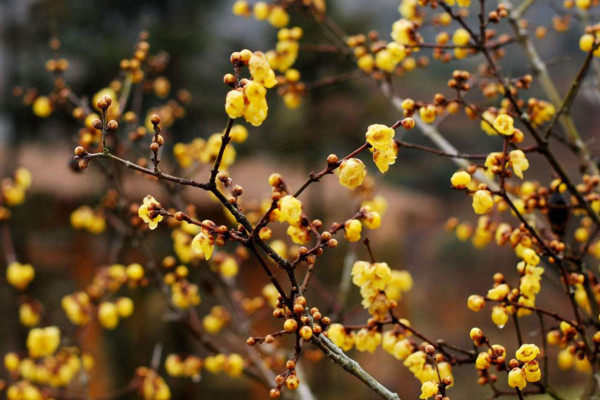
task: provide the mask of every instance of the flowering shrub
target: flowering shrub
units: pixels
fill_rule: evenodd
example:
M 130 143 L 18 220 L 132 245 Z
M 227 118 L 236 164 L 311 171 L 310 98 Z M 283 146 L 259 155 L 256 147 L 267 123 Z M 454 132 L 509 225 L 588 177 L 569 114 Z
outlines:
M 10 400 L 84 398 L 95 358 L 85 350 L 81 336 L 94 325 L 113 331 L 144 306 L 135 292 L 152 289 L 169 305 L 164 317 L 177 322 L 177 329 L 192 335 L 199 351 L 183 354 L 157 343 L 150 362 L 131 372 L 127 386 L 100 398 L 117 398 L 133 393 L 146 400 L 171 399 L 170 381 L 198 382 L 205 374 L 225 374 L 232 380 L 246 375 L 264 385 L 264 396 L 312 398 L 314 389 L 302 373 L 324 357 L 342 368 L 383 399 L 401 399 L 406 386 L 420 388 L 420 398 L 457 399 L 474 383 L 486 387 L 490 397 L 545 394 L 556 399 L 568 398 L 555 387 L 561 376 L 550 365 L 579 371 L 589 379 L 581 398 L 592 399 L 600 395 L 600 286 L 594 260 L 600 257 L 600 174 L 596 156 L 571 116 L 571 108 L 588 75 L 597 72 L 600 43 L 600 26 L 588 24 L 599 2 L 565 0 L 553 22 L 555 31 L 567 31 L 571 14 L 585 25 L 579 44 L 578 70 L 565 94 L 561 96 L 535 47 L 525 17 L 536 1 L 400 0 L 397 19 L 386 32 L 345 33 L 328 13 L 324 0 L 249 2 L 242 0 L 231 5 L 234 15 L 264 20 L 277 29 L 275 49 L 232 51 L 230 71 L 224 72 L 223 113 L 224 131 L 184 143 L 169 141 L 175 120 L 183 118 L 192 95 L 183 89 L 171 98 L 171 83 L 163 74 L 167 57 L 152 54 L 149 35 L 143 31 L 130 58 L 121 59 L 119 77 L 89 98 L 75 94 L 64 77 L 70 63 L 61 57 L 58 38 L 50 41 L 57 55 L 45 64 L 54 77 L 54 88 L 45 95 L 15 90 L 40 118 L 49 118 L 64 111 L 79 123 L 73 168 L 85 174 L 95 168 L 105 175 L 111 189 L 99 203 L 73 207 L 70 222 L 74 229 L 116 238 L 117 249 L 83 286 L 62 296 L 60 302 L 68 327 L 28 289 L 37 272 L 11 245 L 11 209 L 24 202 L 33 178 L 22 166 L 0 183 L 0 212 L 7 283 L 20 295 L 19 318 L 29 332 L 22 347 L 6 354 L 0 388 Z M 499 329 L 507 327 L 515 331 L 514 340 L 495 340 L 495 330 L 463 326 L 469 345 L 446 342 L 443 329 L 427 331 L 409 321 L 400 305 L 415 283 L 409 271 L 399 269 L 397 260 L 382 258 L 368 235 L 387 224 L 385 199 L 375 193 L 372 175 L 387 174 L 410 150 L 456 162 L 458 170 L 447 178 L 448 190 L 464 194 L 464 209 L 473 208 L 475 225 L 450 217 L 445 228 L 480 249 L 489 244 L 510 249 L 515 259 L 511 265 L 498 265 L 491 284 L 459 301 L 465 312 L 484 312 Z M 387 119 L 347 133 L 363 143 L 344 157 L 333 154 L 296 189 L 278 172 L 239 183 L 230 168 L 250 133 L 246 126 L 260 127 L 269 116 L 269 105 L 277 101 L 274 91 L 290 109 L 299 107 L 312 87 L 336 84 L 357 77 L 372 80 L 396 109 Z M 347 323 L 351 299 L 331 307 L 318 307 L 318 277 L 327 253 L 343 259 L 341 242 L 361 242 L 361 258 L 348 261 L 338 279 L 361 297 L 360 324 Z M 303 198 L 313 187 L 337 185 L 336 180 L 361 200 L 342 220 L 315 218 Z M 414 98 L 400 98 L 392 83 L 431 63 L 456 63 L 443 91 Z M 353 73 L 311 84 L 302 81 L 302 70 L 294 68 L 305 50 L 340 55 L 330 61 L 350 64 Z M 375 353 L 380 347 L 393 357 L 393 368 L 405 368 L 415 378 L 410 382 L 382 382 L 359 363 L 353 351 Z M 458 151 L 444 134 L 444 118 L 465 113 L 475 142 L 488 140 L 493 148 L 476 153 Z M 509 75 L 502 64 L 507 52 L 519 49 L 531 65 L 531 74 Z M 152 189 L 144 198 L 131 198 L 122 181 L 127 174 L 153 181 Z M 558 285 L 568 309 L 556 311 L 537 296 L 551 283 Z M 264 283 L 259 296 L 237 279 L 241 269 L 252 270 Z M 304 29 L 294 25 L 299 18 L 308 19 L 322 36 L 323 43 L 304 43 Z M 219 206 L 206 211 L 181 194 L 180 187 L 192 187 L 195 196 L 206 196 Z M 267 181 L 272 190 L 259 199 L 248 198 L 243 186 L 255 185 L 258 180 Z M 168 237 L 168 255 L 148 245 L 160 235 Z M 422 132 L 434 143 L 433 147 L 403 139 Z M 534 158 L 546 175 L 540 181 L 529 177 Z M 147 108 L 140 99 L 150 93 L 163 103 Z M 454 378 L 459 368 L 473 371 L 468 380 Z M 540 324 L 532 334 L 521 327 L 532 319 Z M 560 144 L 569 149 L 569 162 L 555 151 Z M 196 169 L 204 171 L 202 181 L 189 178 Z M 123 256 L 128 245 L 135 249 L 134 260 Z M 548 32 L 540 26 L 534 34 L 540 39 Z M 527 90 L 540 89 L 539 100 Z

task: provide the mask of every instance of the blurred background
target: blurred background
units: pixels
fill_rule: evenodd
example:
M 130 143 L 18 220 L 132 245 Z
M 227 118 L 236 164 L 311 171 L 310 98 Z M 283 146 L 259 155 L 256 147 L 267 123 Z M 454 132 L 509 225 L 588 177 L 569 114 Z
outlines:
M 47 93 L 52 89 L 52 77 L 43 64 L 54 54 L 47 44 L 53 35 L 61 40 L 60 56 L 70 60 L 65 79 L 75 94 L 89 98 L 118 75 L 120 59 L 130 57 L 140 31 L 149 31 L 150 52 L 166 51 L 171 59 L 164 75 L 169 78 L 173 89 L 187 89 L 193 96 L 184 116 L 168 128 L 165 154 L 170 153 L 174 142 L 208 137 L 225 126 L 224 98 L 228 88 L 221 82 L 224 74 L 232 71 L 228 55 L 243 48 L 267 51 L 276 43 L 276 29 L 264 22 L 232 15 L 232 1 L 146 1 L 142 2 L 53 0 L 43 1 L 3 0 L 0 7 L 0 177 L 8 176 L 20 165 L 32 171 L 34 182 L 26 203 L 14 209 L 10 224 L 19 260 L 34 264 L 38 273 L 30 292 L 44 304 L 50 320 L 67 330 L 68 323 L 60 307 L 61 297 L 87 285 L 97 267 L 105 265 L 112 234 L 95 235 L 70 228 L 69 214 L 81 204 L 97 204 L 107 187 L 94 164 L 84 173 L 75 173 L 69 168 L 79 124 L 58 109 L 47 119 L 36 118 L 21 98 L 11 95 L 15 86 Z M 489 307 L 477 314 L 466 308 L 466 298 L 473 293 L 483 294 L 491 287 L 493 274 L 500 270 L 513 284 L 518 278 L 513 250 L 492 245 L 480 250 L 443 228 L 451 215 L 474 226 L 478 223 L 464 194 L 449 190 L 449 178 L 457 167 L 449 160 L 403 148 L 390 172 L 383 177 L 366 157 L 362 157 L 389 205 L 381 230 L 367 232 L 376 256 L 394 269 L 410 270 L 416 284 L 400 302 L 399 314 L 429 337 L 469 347 L 469 329 L 480 326 L 492 341 L 505 344 L 511 354 L 517 347 L 512 322 L 502 331 L 490 323 Z M 298 109 L 288 109 L 274 92 L 269 94 L 269 117 L 260 128 L 249 127 L 249 141 L 237 146 L 238 160 L 230 175 L 247 190 L 245 196 L 259 200 L 269 196 L 268 176 L 274 171 L 281 173 L 292 188 L 300 186 L 310 171 L 322 169 L 330 152 L 343 156 L 363 144 L 366 127 L 374 122 L 390 125 L 401 117 L 371 78 L 366 77 L 309 91 Z M 149 364 L 154 344 L 161 342 L 166 352 L 202 353 L 177 323 L 163 320 L 166 305 L 161 294 L 148 288 L 131 291 L 137 307 L 133 317 L 122 322 L 114 332 L 88 327 L 81 337 L 97 358 L 93 389 L 95 395 L 126 385 L 136 367 Z M 545 39 L 534 39 L 561 93 L 565 93 L 585 55 L 576 47 L 583 28 L 575 20 L 566 32 L 556 32 L 551 25 L 562 2 L 551 0 L 540 2 L 528 13 L 530 28 L 547 27 Z M 388 40 L 391 24 L 398 19 L 398 1 L 328 0 L 329 15 L 350 35 L 375 30 Z M 232 379 L 206 373 L 200 383 L 167 378 L 175 399 L 267 398 L 266 389 L 245 378 Z M 428 68 L 419 68 L 393 80 L 398 95 L 430 102 L 436 92 L 452 95 L 445 84 L 454 69 L 476 70 L 481 58 L 443 64 L 430 60 Z M 352 216 L 359 202 L 330 175 L 302 195 L 310 216 L 324 220 L 325 226 Z M 312 390 L 319 399 L 375 397 L 363 385 L 327 360 L 302 363 Z M 417 397 L 421 385 L 396 359 L 379 349 L 374 356 L 350 351 L 368 371 L 403 398 Z M 479 153 L 502 150 L 500 140 L 484 135 L 478 125 L 460 113 L 444 119 L 439 131 L 461 151 Z M 18 299 L 2 279 L 0 286 L 0 354 L 23 348 L 27 330 L 18 325 Z M 599 123 L 597 82 L 585 83 L 572 113 L 592 150 L 598 155 Z M 365 260 L 368 256 L 362 245 L 344 243 L 318 261 L 317 284 L 336 296 L 346 253 Z M 348 60 L 335 54 L 301 53 L 296 65 L 307 83 L 355 70 Z M 450 392 L 452 398 L 487 398 L 490 389 L 476 387 L 477 371 L 470 365 L 455 369 L 456 385 Z M 544 308 L 569 313 L 556 272 L 547 268 L 538 304 Z M 583 376 L 573 371 L 559 372 L 551 361 L 551 382 L 568 396 L 580 389 Z M 258 295 L 266 280 L 251 261 L 242 267 L 237 284 L 250 294 Z M 138 201 L 151 192 L 159 201 L 163 190 L 125 170 L 129 197 Z M 516 77 L 529 72 L 528 64 L 519 47 L 513 43 L 501 65 L 505 73 Z M 352 287 L 345 323 L 357 324 L 365 322 L 357 287 Z M 304 27 L 303 44 L 326 44 L 315 25 L 293 15 L 291 25 Z M 553 177 L 543 160 L 533 157 L 526 178 L 548 184 Z M 186 199 L 208 213 L 216 211 L 203 192 L 185 190 Z M 520 320 L 527 339 L 539 344 L 539 329 L 535 315 Z M 167 233 L 152 239 L 157 258 L 172 254 Z M 255 323 L 252 334 L 263 335 L 278 327 L 268 315 Z M 329 297 L 316 290 L 308 295 L 325 311 L 331 306 Z M 558 147 L 563 163 L 577 176 L 575 159 Z M 203 316 L 216 302 L 206 291 L 198 312 Z M 430 145 L 416 130 L 405 134 L 406 141 Z M 439 28 L 425 26 L 423 33 L 431 42 Z M 134 262 L 139 255 L 133 250 L 124 254 L 123 262 Z M 145 109 L 155 106 L 161 99 L 148 97 Z M 535 82 L 529 95 L 544 98 Z M 489 104 L 478 92 L 468 100 Z M 208 167 L 195 175 L 201 180 L 207 176 Z M 425 49 L 419 55 L 431 56 Z

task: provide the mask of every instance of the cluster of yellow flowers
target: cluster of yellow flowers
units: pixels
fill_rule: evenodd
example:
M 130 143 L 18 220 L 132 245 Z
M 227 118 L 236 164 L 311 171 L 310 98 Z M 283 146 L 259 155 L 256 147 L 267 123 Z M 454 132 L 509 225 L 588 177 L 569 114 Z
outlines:
M 0 220 L 7 219 L 2 217 L 3 215 L 6 217 L 10 215 L 9 211 L 1 206 L 4 205 L 9 206 L 16 206 L 22 204 L 25 200 L 26 190 L 29 189 L 32 183 L 32 174 L 25 168 L 21 167 L 16 169 L 13 178 L 5 178 L 0 181 Z
M 245 366 L 245 362 L 243 357 L 236 353 L 231 353 L 229 354 L 218 354 L 206 357 L 204 360 L 204 369 L 209 372 L 215 374 L 223 372 L 232 377 L 237 377 L 241 375 Z
M 438 376 L 435 367 L 427 362 L 427 355 L 423 350 L 419 350 L 412 353 L 405 359 L 403 363 L 414 375 L 422 384 L 429 382 L 438 382 Z M 441 361 L 436 363 L 440 376 L 443 381 L 450 382 L 450 387 L 454 380 L 452 373 L 452 367 L 447 361 Z M 424 394 L 430 394 L 431 386 L 430 384 L 424 387 L 426 390 Z
M 174 270 L 176 271 L 165 274 L 163 279 L 166 285 L 170 286 L 171 296 L 171 301 L 174 306 L 180 309 L 186 309 L 200 304 L 201 300 L 199 288 L 196 284 L 190 282 L 186 279 L 189 273 L 188 267 L 183 266 L 179 266 Z
M 16 353 L 6 353 L 4 360 L 5 367 L 8 371 L 23 379 L 8 387 L 7 398 L 13 400 L 23 400 L 41 399 L 45 397 L 38 396 L 39 388 L 33 385 L 47 385 L 54 388 L 67 387 L 83 368 L 88 371 L 93 367 L 94 361 L 91 355 L 85 353 L 81 354 L 74 348 L 62 347 L 54 354 L 49 354 L 41 358 L 35 358 L 25 357 L 21 359 Z
M 271 68 L 265 54 L 259 51 L 253 52 L 246 49 L 238 53 L 233 53 L 232 58 L 234 65 L 247 65 L 249 69 L 252 80 L 245 79 L 235 82 L 235 77 L 229 75 L 224 79 L 228 82 L 231 81 L 236 87 L 227 93 L 225 105 L 225 109 L 230 118 L 235 119 L 243 116 L 247 122 L 255 126 L 260 126 L 267 116 L 268 112 L 268 107 L 266 99 L 267 89 L 271 88 L 277 84 L 275 73 Z
M 217 158 L 222 142 L 222 133 L 214 133 L 206 140 L 198 137 L 189 143 L 176 143 L 173 148 L 173 153 L 178 164 L 183 168 L 188 168 L 192 166 L 195 161 L 205 164 L 212 163 Z M 248 138 L 248 130 L 242 125 L 236 124 L 231 127 L 229 135 L 233 142 L 242 143 Z M 222 156 L 220 168 L 225 170 L 236 161 L 236 152 L 234 146 L 228 145 L 225 149 Z
M 511 370 L 508 375 L 508 382 L 509 386 L 523 390 L 528 382 L 533 383 L 538 382 L 541 378 L 541 372 L 539 364 L 535 359 L 540 352 L 539 348 L 533 344 L 524 344 L 515 352 L 517 360 L 525 364 L 520 367 L 516 367 Z
M 494 275 L 495 286 L 487 292 L 487 298 L 490 300 L 502 303 L 505 299 L 527 307 L 535 307 L 535 299 L 541 288 L 541 276 L 544 272 L 544 268 L 539 266 L 540 258 L 532 248 L 525 248 L 520 244 L 518 244 L 516 250 L 523 260 L 517 264 L 517 270 L 521 276 L 518 290 L 512 288 L 506 283 L 502 274 L 498 273 Z M 491 315 L 492 321 L 501 328 L 507 323 L 510 314 L 516 313 L 517 317 L 531 314 L 532 310 L 512 305 L 500 304 L 493 307 Z M 485 298 L 477 295 L 471 295 L 467 302 L 469 309 L 476 312 L 481 310 L 485 305 Z
M 593 52 L 594 57 L 600 57 L 600 47 L 597 46 L 600 40 L 600 24 L 597 24 L 586 27 L 586 33 L 581 36 L 579 43 L 580 49 L 585 52 L 589 52 L 596 47 L 596 48 Z
M 277 34 L 277 42 L 274 50 L 268 51 L 266 54 L 267 59 L 271 68 L 284 73 L 292 67 L 298 57 L 299 47 L 299 41 L 303 35 L 303 29 L 298 27 L 280 29 Z
M 353 266 L 351 274 L 353 282 L 356 286 L 360 287 L 360 292 L 363 299 L 362 302 L 363 306 L 368 309 L 369 313 L 379 320 L 383 320 L 391 308 L 395 307 L 396 301 L 400 299 L 402 292 L 406 292 L 412 288 L 412 276 L 406 271 L 392 271 L 387 264 L 383 262 L 377 263 L 371 263 L 364 261 L 356 261 Z
M 215 335 L 221 331 L 228 323 L 230 319 L 230 315 L 226 308 L 220 305 L 212 306 L 210 313 L 203 317 L 202 321 L 203 327 L 209 334 Z
M 365 135 L 367 143 L 371 145 L 373 149 L 373 159 L 377 167 L 382 174 L 388 171 L 390 165 L 394 164 L 395 162 L 398 150 L 394 139 L 395 133 L 394 129 L 384 125 L 379 124 L 375 124 L 369 126 Z
M 139 367 L 136 371 L 136 377 L 141 380 L 138 391 L 141 396 L 146 400 L 169 400 L 171 396 L 170 388 L 169 387 L 161 376 L 157 374 L 157 372 L 151 369 L 144 367 Z
M 287 222 L 289 225 L 287 233 L 295 244 L 304 244 L 308 242 L 310 238 L 310 232 L 308 227 L 302 223 L 302 201 L 291 195 L 285 195 L 279 199 L 277 208 L 272 212 L 270 217 L 279 221 L 280 222 Z M 269 179 L 270 184 L 276 184 L 279 179 L 276 179 L 273 174 Z
M 144 269 L 140 264 L 134 263 L 127 266 L 116 264 L 100 269 L 89 286 L 83 291 L 78 291 L 63 297 L 61 303 L 63 309 L 71 323 L 81 326 L 88 324 L 96 312 L 100 324 L 107 329 L 115 329 L 120 319 L 131 316 L 134 310 L 134 303 L 129 297 L 119 297 L 115 301 L 101 300 L 106 295 L 118 291 L 125 283 L 133 287 L 144 284 Z
M 199 381 L 201 377 L 201 369 L 203 364 L 203 360 L 197 356 L 191 355 L 184 358 L 175 354 L 169 354 L 165 361 L 165 369 L 168 375 L 174 377 L 183 377 L 192 379 L 194 381 Z
M 94 234 L 101 234 L 106 228 L 106 218 L 99 212 L 95 212 L 90 206 L 84 205 L 71 212 L 70 219 L 71 226 L 75 229 L 84 229 Z
M 568 370 L 574 368 L 577 372 L 588 373 L 591 371 L 592 367 L 586 355 L 582 352 L 580 347 L 581 339 L 579 334 L 575 328 L 569 323 L 565 321 L 561 321 L 558 329 L 548 331 L 547 336 L 547 343 L 552 346 L 558 346 L 561 350 L 557 356 L 557 361 L 558 365 L 561 370 Z M 600 343 L 600 335 L 597 331 L 593 337 L 594 343 Z

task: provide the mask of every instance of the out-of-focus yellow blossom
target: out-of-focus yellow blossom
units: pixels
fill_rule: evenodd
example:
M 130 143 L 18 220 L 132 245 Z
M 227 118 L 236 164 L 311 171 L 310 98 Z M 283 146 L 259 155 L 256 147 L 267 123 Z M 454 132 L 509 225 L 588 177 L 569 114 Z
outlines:
M 438 394 L 439 388 L 437 383 L 433 381 L 427 381 L 422 384 L 421 391 L 420 399 L 428 399 L 428 398 L 436 396 Z
M 362 184 L 364 179 L 366 175 L 366 169 L 364 163 L 360 160 L 356 158 L 352 158 L 342 161 L 339 168 L 339 182 L 344 186 L 350 189 L 354 189 Z
M 162 377 L 158 375 L 155 371 L 142 367 L 138 369 L 138 374 L 144 377 L 141 386 L 141 392 L 144 400 L 169 400 L 171 397 L 170 389 Z
M 295 27 L 290 29 L 285 28 L 280 30 L 277 35 L 278 41 L 275 47 L 275 50 L 267 52 L 266 56 L 269 62 L 271 68 L 284 72 L 288 71 L 296 61 L 299 50 L 299 40 L 303 34 L 301 27 Z
M 201 300 L 199 293 L 199 289 L 197 285 L 188 282 L 182 281 L 184 282 L 176 281 L 171 287 L 171 300 L 174 306 L 181 309 L 186 309 L 200 304 Z
M 7 206 L 16 206 L 22 204 L 25 200 L 25 188 L 17 184 L 9 178 L 0 182 L 0 194 L 2 198 L 3 203 Z
M 344 236 L 348 241 L 353 242 L 359 241 L 361 237 L 362 225 L 359 220 L 355 219 L 347 220 L 344 226 Z
M 82 291 L 63 297 L 61 304 L 62 307 L 70 321 L 74 324 L 79 325 L 86 325 L 90 320 L 90 300 L 88 294 Z
M 381 333 L 376 331 L 370 330 L 363 328 L 358 331 L 355 338 L 355 345 L 357 350 L 362 351 L 367 351 L 372 354 L 381 343 L 382 338 Z
M 110 302 L 101 302 L 98 308 L 98 319 L 101 325 L 105 328 L 110 330 L 115 329 L 118 324 L 119 320 L 119 314 L 117 308 L 115 304 Z
M 288 25 L 289 21 L 289 15 L 286 10 L 282 7 L 278 6 L 274 6 L 271 10 L 267 18 L 269 23 L 273 26 L 277 28 L 282 28 Z
M 293 242 L 299 244 L 303 244 L 307 243 L 310 239 L 310 233 L 307 227 L 303 226 L 299 224 L 297 225 L 290 225 L 287 230 L 287 234 L 289 235 Z
M 35 270 L 31 264 L 22 264 L 18 262 L 13 262 L 8 265 L 6 272 L 6 278 L 8 283 L 14 287 L 20 290 L 26 289 L 30 282 L 34 279 L 35 275 Z
M 385 291 L 386 297 L 392 300 L 400 300 L 402 293 L 407 292 L 412 288 L 413 284 L 413 280 L 411 274 L 407 271 L 391 270 L 391 278 L 386 287 L 385 286 Z
M 30 330 L 27 339 L 27 346 L 30 356 L 34 358 L 38 358 L 52 355 L 58 347 L 60 343 L 60 330 L 55 326 L 51 326 L 44 328 L 35 328 Z
M 391 36 L 394 41 L 402 45 L 414 45 L 418 44 L 417 37 L 415 34 L 415 24 L 411 21 L 405 18 L 403 18 L 393 23 L 392 28 Z
M 334 344 L 340 348 L 345 351 L 349 351 L 354 346 L 355 336 L 354 332 L 347 332 L 344 327 L 344 326 L 338 323 L 334 323 L 329 326 L 328 331 L 328 337 Z
M 40 317 L 41 317 L 39 312 L 32 304 L 28 303 L 22 303 L 19 307 L 19 319 L 22 324 L 27 327 L 33 327 L 38 325 L 40 321 Z
M 506 298 L 510 291 L 510 286 L 509 288 L 508 284 L 502 283 L 504 284 L 500 284 L 493 288 L 489 290 L 487 296 L 489 299 L 497 301 L 502 300 Z
M 469 44 L 470 38 L 468 31 L 463 28 L 458 28 L 454 33 L 452 39 L 453 43 L 458 46 L 465 46 Z
M 149 228 L 153 231 L 157 227 L 159 222 L 163 220 L 163 216 L 158 213 L 158 209 L 162 208 L 161 204 L 156 201 L 153 196 L 149 195 L 144 198 L 143 203 L 138 210 L 138 215 L 144 222 L 149 224 Z
M 366 210 L 366 212 L 363 219 L 363 223 L 370 229 L 376 229 L 380 227 L 381 223 L 381 216 L 378 212 L 374 211 L 372 211 L 368 208 L 362 208 Z
M 94 234 L 100 234 L 105 230 L 106 226 L 106 221 L 103 215 L 94 211 L 91 207 L 85 205 L 78 208 L 71 213 L 70 218 L 70 222 L 72 227 L 76 229 L 84 229 Z
M 32 109 L 34 114 L 38 117 L 42 118 L 46 118 L 53 112 L 53 107 L 52 103 L 48 97 L 44 96 L 38 96 L 32 104 Z
M 248 131 L 245 126 L 238 124 L 234 124 L 236 125 L 233 125 L 230 131 L 230 135 L 231 139 L 233 142 L 242 143 L 246 141 L 248 136 Z
M 472 206 L 476 214 L 484 214 L 491 210 L 494 204 L 491 193 L 487 190 L 477 190 L 473 197 Z

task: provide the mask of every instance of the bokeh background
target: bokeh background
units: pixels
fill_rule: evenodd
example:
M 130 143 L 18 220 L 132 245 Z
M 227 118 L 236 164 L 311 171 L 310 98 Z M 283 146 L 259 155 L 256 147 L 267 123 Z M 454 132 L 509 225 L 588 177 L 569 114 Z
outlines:
M 36 266 L 38 273 L 31 292 L 45 304 L 52 322 L 68 326 L 59 304 L 62 296 L 84 287 L 97 267 L 105 264 L 111 233 L 96 236 L 69 228 L 69 214 L 81 204 L 96 204 L 107 187 L 94 165 L 81 175 L 68 169 L 78 124 L 59 109 L 48 119 L 40 119 L 10 91 L 17 85 L 46 93 L 52 89 L 52 77 L 43 67 L 52 54 L 47 42 L 55 34 L 62 43 L 60 54 L 71 62 L 65 77 L 75 94 L 91 96 L 117 76 L 119 60 L 129 56 L 141 30 L 150 32 L 151 53 L 164 49 L 171 57 L 166 73 L 174 89 L 185 88 L 194 96 L 183 119 L 177 120 L 167 133 L 167 153 L 175 141 L 188 141 L 220 131 L 225 125 L 223 74 L 231 71 L 230 52 L 246 48 L 265 51 L 274 47 L 276 29 L 265 23 L 232 15 L 232 1 L 145 1 L 141 2 L 56 0 L 40 1 L 3 0 L 0 6 L 0 176 L 8 176 L 17 165 L 29 168 L 35 180 L 26 204 L 14 209 L 10 224 L 19 258 Z M 381 230 L 368 233 L 376 256 L 394 268 L 410 270 L 415 286 L 399 305 L 400 314 L 426 335 L 469 347 L 468 331 L 474 326 L 482 327 L 492 341 L 506 344 L 509 353 L 516 349 L 515 333 L 510 325 L 501 331 L 490 323 L 489 309 L 477 314 L 466 309 L 467 295 L 486 292 L 497 270 L 516 282 L 516 259 L 511 250 L 492 245 L 480 250 L 444 230 L 444 223 L 452 215 L 476 225 L 469 199 L 449 189 L 449 178 L 456 168 L 450 160 L 403 149 L 389 173 L 382 177 L 365 157 L 365 162 L 390 205 Z M 259 200 L 269 194 L 267 179 L 271 172 L 279 172 L 296 188 L 312 170 L 321 169 L 328 153 L 344 155 L 362 144 L 366 127 L 372 123 L 391 124 L 401 117 L 371 79 L 365 78 L 310 91 L 299 108 L 290 111 L 274 93 L 269 95 L 269 117 L 260 128 L 249 127 L 249 141 L 236 147 L 240 158 L 230 173 L 246 190 L 248 196 Z M 137 365 L 148 365 L 155 343 L 162 342 L 166 352 L 201 352 L 180 326 L 163 318 L 166 306 L 159 292 L 141 288 L 132 294 L 137 303 L 136 313 L 111 333 L 92 326 L 83 333 L 98 362 L 93 388 L 95 394 L 125 385 Z M 553 32 L 551 19 L 560 11 L 560 1 L 544 0 L 530 11 L 529 27 L 547 26 L 548 32 L 543 40 L 534 39 L 560 90 L 564 93 L 584 56 L 576 46 L 583 29 L 575 22 L 566 33 Z M 329 13 L 347 33 L 365 33 L 376 29 L 386 40 L 397 15 L 398 1 L 328 0 Z M 235 380 L 206 373 L 200 383 L 168 379 L 175 399 L 267 398 L 265 389 L 244 378 Z M 451 95 L 445 84 L 453 69 L 476 70 L 480 58 L 442 65 L 434 61 L 393 81 L 399 95 L 429 102 L 437 91 Z M 319 399 L 375 397 L 365 387 L 328 360 L 303 364 L 309 384 Z M 322 219 L 326 225 L 349 217 L 359 202 L 330 175 L 305 193 L 304 201 L 311 215 Z M 420 385 L 401 363 L 380 349 L 373 355 L 351 352 L 373 375 L 404 398 L 417 398 Z M 327 293 L 336 296 L 346 253 L 366 259 L 363 246 L 343 244 L 320 260 L 317 275 L 319 286 L 330 289 L 308 293 L 323 310 L 331 306 Z M 439 128 L 444 136 L 464 152 L 482 153 L 500 150 L 500 141 L 487 136 L 462 114 L 448 117 Z M 2 279 L 0 291 L 0 354 L 23 347 L 27 330 L 18 325 L 17 297 Z M 592 150 L 598 155 L 598 111 L 597 81 L 585 83 L 572 113 Z M 354 70 L 346 58 L 330 54 L 301 53 L 296 65 L 306 83 Z M 474 366 L 455 368 L 456 388 L 450 391 L 452 398 L 486 398 L 490 390 L 477 387 Z M 555 272 L 548 268 L 538 304 L 551 310 L 568 310 Z M 581 376 L 574 372 L 558 372 L 551 362 L 551 378 L 557 388 L 572 397 L 581 387 Z M 528 72 L 528 62 L 514 43 L 502 63 L 505 73 L 518 76 Z M 265 281 L 252 262 L 242 268 L 238 281 L 247 292 L 258 294 Z M 160 199 L 161 189 L 130 173 L 128 194 L 140 200 L 149 192 Z M 362 323 L 367 317 L 360 309 L 358 289 L 353 287 L 345 323 Z M 527 177 L 547 184 L 553 178 L 543 161 L 532 157 Z M 323 43 L 317 27 L 295 16 L 291 23 L 305 28 L 305 43 Z M 526 338 L 540 343 L 537 319 L 533 316 L 521 320 Z M 186 198 L 207 212 L 214 212 L 204 193 L 186 190 Z M 254 333 L 262 336 L 277 326 L 267 316 L 255 324 Z M 153 249 L 159 257 L 171 254 L 168 240 L 156 238 Z M 207 289 L 199 314 L 206 313 L 215 302 Z M 430 144 L 415 130 L 404 137 L 415 143 Z M 562 160 L 576 175 L 576 163 L 559 148 Z M 123 262 L 137 260 L 134 250 L 125 254 Z M 431 38 L 438 28 L 426 27 L 423 32 Z M 534 83 L 531 95 L 544 97 Z M 472 94 L 472 101 L 482 101 L 482 95 Z M 159 100 L 148 98 L 148 108 Z

